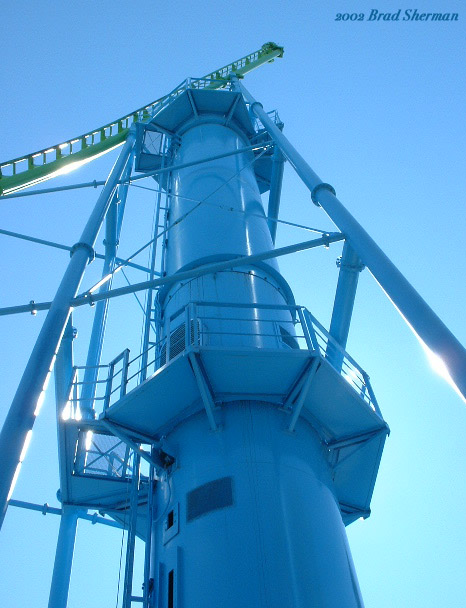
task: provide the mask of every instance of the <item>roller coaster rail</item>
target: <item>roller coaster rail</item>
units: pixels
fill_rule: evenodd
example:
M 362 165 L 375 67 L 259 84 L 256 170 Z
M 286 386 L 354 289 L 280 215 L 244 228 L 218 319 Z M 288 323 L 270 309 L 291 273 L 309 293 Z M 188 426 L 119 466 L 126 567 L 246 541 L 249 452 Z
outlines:
M 213 90 L 223 88 L 229 85 L 229 74 L 234 73 L 240 78 L 254 69 L 283 55 L 283 48 L 269 41 L 259 49 L 200 78 L 189 78 L 166 95 L 105 125 L 81 135 L 41 150 L 4 162 L 0 164 L 0 195 L 7 195 L 22 189 L 30 187 L 57 176 L 65 174 L 121 145 L 126 139 L 132 124 L 149 120 L 187 88 L 211 89 Z

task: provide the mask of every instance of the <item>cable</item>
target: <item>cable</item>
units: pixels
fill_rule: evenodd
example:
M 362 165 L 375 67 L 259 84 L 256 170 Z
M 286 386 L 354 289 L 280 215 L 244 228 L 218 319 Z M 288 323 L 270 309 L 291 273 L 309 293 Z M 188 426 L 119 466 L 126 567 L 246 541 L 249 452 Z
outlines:
M 203 203 L 211 206 L 221 208 L 233 212 L 260 218 L 269 221 L 303 229 L 307 231 L 323 234 L 327 234 L 329 230 L 323 230 L 308 226 L 276 218 L 272 218 L 259 214 L 249 212 L 244 210 L 223 206 L 219 204 L 205 201 L 201 201 L 188 197 L 172 194 L 171 196 L 194 203 Z M 154 192 L 162 192 L 161 190 L 152 188 L 145 187 L 131 183 L 130 186 L 140 188 Z
M 110 272 L 107 276 L 84 293 L 92 293 L 105 282 L 111 279 L 115 273 L 121 270 L 124 266 L 145 249 L 165 234 L 166 234 L 175 226 L 179 224 L 209 198 L 216 193 L 227 184 L 235 178 L 245 169 L 250 167 L 266 153 L 267 148 L 264 148 L 261 153 L 256 156 L 253 160 L 247 163 L 217 188 L 200 201 L 191 209 L 181 216 L 169 226 L 130 256 L 124 260 Z
M 134 294 L 139 305 L 142 311 L 144 316 L 146 316 L 146 312 L 141 302 L 136 293 L 134 293 Z M 128 285 L 132 285 L 132 284 L 127 277 L 126 274 L 122 268 L 122 273 Z

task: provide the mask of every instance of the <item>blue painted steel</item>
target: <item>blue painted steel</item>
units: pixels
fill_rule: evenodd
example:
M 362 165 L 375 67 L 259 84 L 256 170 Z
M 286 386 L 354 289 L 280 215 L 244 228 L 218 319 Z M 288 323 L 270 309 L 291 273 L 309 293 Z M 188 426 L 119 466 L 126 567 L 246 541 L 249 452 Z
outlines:
M 308 373 L 306 378 L 303 380 L 303 384 L 293 410 L 293 414 L 288 429 L 289 432 L 293 432 L 299 418 L 301 414 L 304 403 L 315 375 L 320 363 L 318 358 L 316 357 L 312 362 Z
M 250 256 L 236 257 L 228 261 L 209 264 L 190 270 L 179 272 L 174 275 L 143 282 L 111 290 L 102 294 L 85 294 L 71 300 L 71 306 L 75 307 L 88 305 L 104 299 L 109 299 L 151 288 L 169 285 L 188 279 L 250 264 L 260 267 L 260 262 L 285 255 L 322 246 L 328 247 L 329 244 L 343 240 L 345 236 L 340 233 L 331 233 L 315 239 L 279 248 Z M 0 308 L 0 316 L 51 309 L 51 302 L 36 303 L 31 301 L 28 305 Z M 281 278 L 283 283 L 282 288 L 287 291 L 291 300 L 293 298 L 290 290 L 285 285 L 283 278 Z M 272 272 L 272 267 L 267 272 Z
M 310 314 L 295 305 L 292 292 L 278 270 L 278 255 L 344 239 L 337 233 L 275 251 L 254 170 L 255 155 L 248 144 L 255 135 L 243 98 L 232 92 L 187 91 L 155 117 L 157 122 L 175 133 L 167 188 L 169 207 L 164 244 L 165 276 L 128 287 L 67 301 L 74 306 L 158 286 L 159 340 L 154 349 L 155 373 L 146 379 L 137 375 L 127 394 L 128 358 L 123 352 L 110 364 L 108 388 L 114 385 L 116 402 L 107 400 L 99 421 L 84 423 L 83 430 L 107 430 L 146 461 L 157 477 L 153 497 L 145 479 L 137 492 L 138 477 L 134 475 L 130 514 L 115 513 L 109 478 L 67 474 L 79 503 L 106 511 L 119 521 L 132 522 L 132 532 L 150 539 L 146 547 L 143 605 L 147 608 L 197 608 L 201 606 L 237 606 L 361 608 L 362 601 L 343 525 L 370 514 L 369 504 L 387 430 L 363 373 L 335 341 L 331 342 L 344 357 L 341 371 L 323 357 L 330 337 Z M 133 602 L 131 586 L 134 535 L 130 533 L 125 580 L 125 606 Z M 90 348 L 91 362 L 99 361 L 104 317 L 99 316 L 100 329 Z M 116 219 L 110 211 L 108 255 L 113 261 Z M 59 385 L 70 374 L 71 348 L 59 353 L 64 370 Z M 278 214 L 279 185 L 275 184 L 271 214 Z M 79 422 L 70 421 L 66 433 L 78 432 Z M 74 450 L 67 445 L 70 467 L 74 466 Z M 90 399 L 85 389 L 75 403 Z M 130 363 L 139 367 L 143 354 Z M 152 454 L 140 442 L 152 445 Z
M 250 151 L 198 164 L 172 173 L 169 230 L 166 243 L 166 269 L 168 274 L 176 277 L 176 272 L 201 267 L 213 262 L 272 250 L 273 246 L 254 172 L 254 154 Z M 160 297 L 165 323 L 190 301 L 203 299 L 227 302 L 246 302 L 253 301 L 280 304 L 290 303 L 291 293 L 286 283 L 278 272 L 277 261 L 273 259 L 261 265 L 250 265 L 195 279 L 183 284 L 175 284 L 169 291 L 161 290 Z M 246 147 L 249 142 L 239 123 L 231 121 L 228 126 L 219 122 L 216 106 L 228 95 L 238 111 L 239 98 L 236 94 L 220 93 L 220 102 L 215 93 L 211 92 L 201 109 L 197 108 L 197 120 L 190 117 L 187 128 L 184 119 L 179 129 L 180 139 L 173 165 L 184 165 L 206 157 L 205 149 L 215 156 Z M 210 320 L 209 331 L 217 333 L 217 327 L 220 323 L 224 332 L 233 332 L 231 322 Z M 251 332 L 250 344 L 260 348 L 266 346 L 267 340 L 257 336 L 258 332 Z M 278 312 L 284 323 L 291 321 L 288 312 Z M 235 339 L 230 335 L 228 343 Z M 251 323 L 258 324 L 259 318 Z
M 124 577 L 123 599 L 122 608 L 131 608 L 132 602 L 131 603 L 133 579 L 134 556 L 138 510 L 138 497 L 139 487 L 140 465 L 140 456 L 136 451 L 133 456 L 133 464 L 131 485 L 130 506 L 130 519 L 128 527 L 128 535 L 126 543 L 125 578 Z
M 58 243 L 22 234 L 1 229 L 0 230 L 0 234 L 1 234 L 44 245 L 60 249 L 67 251 L 71 251 L 72 247 Z M 119 263 L 136 268 L 145 272 L 149 270 L 145 267 L 126 260 L 122 260 L 121 258 L 116 258 L 116 261 Z M 105 260 L 105 255 L 95 252 L 95 258 L 101 259 Z
M 142 351 L 141 368 L 140 375 L 141 381 L 145 380 L 147 373 L 148 352 L 151 333 L 151 326 L 153 329 L 155 320 L 154 307 L 154 290 L 150 287 L 147 291 L 145 307 L 145 314 L 143 322 L 143 330 Z M 166 185 L 167 176 L 164 176 L 161 180 L 161 188 L 157 193 L 153 232 L 152 236 L 153 240 L 151 247 L 150 258 L 150 273 L 149 278 L 154 280 L 156 273 L 155 269 L 157 257 L 157 251 L 160 239 L 158 238 L 160 225 L 160 218 L 162 195 L 162 185 Z M 166 147 L 167 143 L 165 139 L 160 145 L 160 150 L 164 153 L 161 159 L 161 167 L 164 167 L 166 155 Z M 166 219 L 166 208 L 164 216 Z
M 273 243 L 275 244 L 277 225 L 276 219 L 278 219 L 282 184 L 285 160 L 278 146 L 275 146 L 272 164 L 272 169 L 268 207 L 268 223 Z
M 149 608 L 149 599 L 151 572 L 152 535 L 152 530 L 154 526 L 153 520 L 154 518 L 153 506 L 154 488 L 154 469 L 152 465 L 149 470 L 148 482 L 147 513 L 148 513 L 146 525 L 145 553 L 144 562 L 143 594 L 143 608 Z
M 75 296 L 87 265 L 93 254 L 93 247 L 118 180 L 125 166 L 134 142 L 134 135 L 130 134 L 117 160 L 82 233 L 80 241 L 76 246 L 33 350 L 0 434 L 0 451 L 3 455 L 0 483 L 0 526 L 3 522 L 9 499 L 19 472 L 27 443 L 30 439 L 35 419 L 38 414 L 53 367 L 62 336 L 70 314 L 70 301 Z
M 70 581 L 78 517 L 78 511 L 76 508 L 64 506 L 62 511 L 58 538 L 51 587 L 48 608 L 66 608 Z
M 359 274 L 363 268 L 362 262 L 356 253 L 347 242 L 345 242 L 342 255 L 339 261 L 339 265 L 340 269 L 329 333 L 338 343 L 344 350 L 347 342 L 358 282 Z M 337 352 L 329 343 L 327 354 L 335 366 L 340 367 L 343 359 L 341 351 Z
M 49 514 L 62 515 L 63 509 L 61 508 L 51 507 L 46 503 L 42 505 L 28 502 L 11 499 L 9 503 L 10 506 L 22 508 L 39 512 L 43 515 Z M 121 525 L 114 521 L 97 515 L 97 513 L 92 514 L 88 514 L 84 511 L 78 510 L 78 519 L 83 519 L 89 521 L 93 524 L 100 524 L 115 528 L 121 529 Z
M 221 409 L 217 408 L 207 374 L 203 372 L 194 352 L 188 355 L 206 411 L 192 415 L 188 400 L 176 406 L 191 412 L 163 431 L 169 444 L 176 446 L 176 466 L 157 482 L 151 571 L 156 585 L 151 605 L 163 607 L 236 606 L 359 608 L 362 602 L 333 485 L 331 468 L 320 438 L 310 424 L 299 414 L 317 369 L 317 362 L 311 366 L 312 377 L 305 379 L 291 424 L 295 432 L 284 431 L 289 424 L 275 401 L 229 398 Z M 276 260 L 258 263 L 256 257 L 233 269 L 220 266 L 217 272 L 186 277 L 186 271 L 198 271 L 234 257 L 262 255 L 274 249 L 253 169 L 253 154 L 246 152 L 173 172 L 171 188 L 173 193 L 166 246 L 166 267 L 173 283 L 164 287 L 159 294 L 165 341 L 165 361 L 172 359 L 188 341 L 196 348 L 200 334 L 207 349 L 236 349 L 247 361 L 251 352 L 272 352 L 278 364 L 281 352 L 288 352 L 294 339 L 294 315 L 285 305 L 294 303 L 289 288 L 279 272 Z M 249 131 L 245 121 L 231 119 L 225 92 L 204 97 L 190 97 L 190 106 L 180 98 L 155 119 L 175 131 L 179 137 L 174 164 L 183 164 L 204 158 L 206 148 L 215 155 L 247 146 Z M 199 319 L 186 314 L 192 301 L 199 301 Z M 149 391 L 140 403 L 149 419 Z M 244 102 L 235 98 L 237 115 L 242 116 Z M 172 377 L 175 384 L 186 382 L 186 376 Z M 195 399 L 195 392 L 189 389 L 189 399 Z M 144 426 L 144 419 L 139 416 L 137 424 Z M 210 301 L 204 311 L 202 301 Z M 229 208 L 243 213 L 228 213 Z
M 335 195 L 332 187 L 323 182 L 270 119 L 260 103 L 256 101 L 240 82 L 240 88 L 255 114 L 260 120 L 292 166 L 312 193 L 313 201 L 320 205 L 340 230 L 345 233 L 348 242 L 371 272 L 411 328 L 426 347 L 443 361 L 454 384 L 466 401 L 466 350 L 364 229 L 345 208 Z
M 82 401 L 80 407 L 83 419 L 94 419 L 93 404 L 95 392 L 95 383 L 97 379 L 98 367 L 100 363 L 107 318 L 108 306 L 108 300 L 101 300 L 96 305 L 86 364 L 86 372 L 84 378 Z M 116 257 L 126 201 L 127 185 L 123 184 L 116 189 L 106 215 L 105 250 L 105 259 L 102 271 L 102 279 L 111 274 L 115 266 Z M 132 167 L 132 155 L 130 155 L 123 173 L 123 179 L 129 179 Z M 100 287 L 99 293 L 105 293 L 111 289 L 113 276 Z
M 70 433 L 70 430 L 65 428 L 63 417 L 63 413 L 69 398 L 69 393 L 73 375 L 73 340 L 76 334 L 75 330 L 72 325 L 72 315 L 70 315 L 58 351 L 54 368 L 55 397 L 58 441 L 58 452 L 60 483 L 61 500 L 65 503 L 69 501 L 69 482 L 71 470 L 71 464 L 68 457 L 69 443 L 73 444 L 77 437 L 77 431 Z
M 272 244 L 253 169 L 254 155 L 249 152 L 172 172 L 173 196 L 170 211 L 170 230 L 167 248 L 167 274 L 208 262 L 217 261 L 226 255 L 250 255 L 272 249 Z M 206 149 L 215 154 L 223 150 L 238 150 L 248 143 L 238 133 L 220 124 L 204 124 L 193 127 L 182 136 L 181 143 L 176 155 L 175 164 L 182 164 L 204 158 Z M 205 201 L 204 205 L 186 200 Z M 271 262 L 272 267 L 276 267 L 276 262 Z
M 180 465 L 165 483 L 160 483 L 157 495 L 157 512 L 162 518 L 157 527 L 157 553 L 154 557 L 159 565 L 158 606 L 168 606 L 170 571 L 174 572 L 174 594 L 182 607 L 217 606 L 232 608 L 251 606 L 275 608 L 292 607 L 361 608 L 362 602 L 341 516 L 332 491 L 332 478 L 319 439 L 309 424 L 299 419 L 294 435 L 284 432 L 283 412 L 267 403 L 241 401 L 222 407 L 222 430 L 216 433 L 209 432 L 204 413 L 184 421 L 169 435 L 170 440 L 177 445 Z M 204 496 L 206 513 L 189 521 L 189 493 L 205 484 L 226 477 L 232 480 L 233 505 L 215 509 L 216 494 Z M 165 543 L 163 536 L 170 523 L 170 512 L 179 509 L 179 532 Z
M 108 300 L 102 300 L 97 303 L 95 310 L 93 323 L 86 364 L 86 369 L 83 382 L 83 392 L 80 404 L 80 413 L 84 419 L 94 419 L 93 406 L 93 402 L 95 390 L 95 382 L 97 378 L 98 368 L 100 361 L 105 331 L 108 308 Z M 105 260 L 102 271 L 102 278 L 108 276 L 113 270 L 117 248 L 117 218 L 118 212 L 116 194 L 115 192 L 106 216 L 105 251 Z M 105 293 L 111 288 L 112 278 L 103 284 L 99 289 L 99 293 Z

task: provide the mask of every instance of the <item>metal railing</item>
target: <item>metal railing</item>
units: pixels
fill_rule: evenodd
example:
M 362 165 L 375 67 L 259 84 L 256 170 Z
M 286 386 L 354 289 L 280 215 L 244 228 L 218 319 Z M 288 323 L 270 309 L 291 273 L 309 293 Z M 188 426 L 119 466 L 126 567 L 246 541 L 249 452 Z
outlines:
M 266 134 L 270 139 L 270 135 L 269 135 L 260 119 L 252 115 L 251 114 L 251 118 L 253 123 L 254 129 L 259 135 Z M 274 123 L 278 128 L 282 129 L 284 125 L 279 116 L 277 110 L 272 110 L 267 112 L 267 114 Z
M 88 475 L 122 480 L 132 476 L 132 468 L 130 463 L 131 453 L 131 449 L 121 440 L 111 435 L 98 433 L 89 430 L 82 432 L 82 440 L 78 439 L 76 455 L 73 472 L 79 475 Z
M 291 349 L 312 351 L 327 361 L 349 384 L 358 395 L 375 411 L 380 415 L 380 411 L 367 374 L 345 350 L 330 336 L 328 332 L 306 308 L 299 306 L 288 306 L 209 302 L 192 302 L 170 316 L 164 325 L 164 336 L 156 342 L 151 343 L 147 350 L 131 359 L 127 348 L 107 365 L 99 365 L 95 387 L 94 410 L 99 414 L 118 401 L 157 370 L 193 347 L 218 348 L 254 350 L 258 348 L 276 350 Z M 68 417 L 79 419 L 79 408 L 83 383 L 82 378 L 84 367 L 75 366 L 67 407 Z

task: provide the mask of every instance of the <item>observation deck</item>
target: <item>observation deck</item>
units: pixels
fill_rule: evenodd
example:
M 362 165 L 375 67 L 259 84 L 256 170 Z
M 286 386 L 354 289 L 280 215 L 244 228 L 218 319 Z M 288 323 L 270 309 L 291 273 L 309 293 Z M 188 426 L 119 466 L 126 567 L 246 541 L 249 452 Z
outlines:
M 68 446 L 76 456 L 68 479 L 69 501 L 78 504 L 97 504 L 112 516 L 112 510 L 118 503 L 122 512 L 126 509 L 123 501 L 131 476 L 127 440 L 143 448 L 153 442 L 163 446 L 163 437 L 183 419 L 205 409 L 212 430 L 221 432 L 222 409 L 232 402 L 244 400 L 262 402 L 283 412 L 283 432 L 299 433 L 301 418 L 311 425 L 319 437 L 333 473 L 335 492 L 345 525 L 370 514 L 370 503 L 384 443 L 389 430 L 383 419 L 367 374 L 332 338 L 305 307 L 208 302 L 192 302 L 171 317 L 166 337 L 151 345 L 147 351 L 131 359 L 129 350 L 125 350 L 107 365 L 99 366 L 94 405 L 97 421 L 80 420 L 80 412 L 83 367 L 75 367 L 68 401 L 62 415 L 65 431 L 74 435 Z M 267 348 L 254 347 L 254 339 L 267 340 Z M 283 321 L 283 311 L 289 311 L 291 321 Z M 79 432 L 85 439 L 77 449 Z M 260 311 L 261 323 L 255 323 Z

